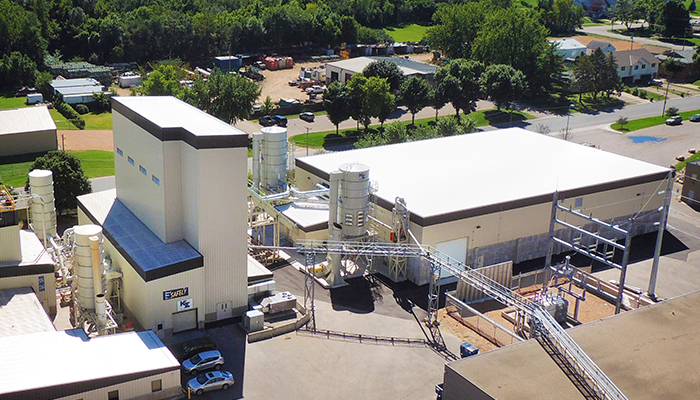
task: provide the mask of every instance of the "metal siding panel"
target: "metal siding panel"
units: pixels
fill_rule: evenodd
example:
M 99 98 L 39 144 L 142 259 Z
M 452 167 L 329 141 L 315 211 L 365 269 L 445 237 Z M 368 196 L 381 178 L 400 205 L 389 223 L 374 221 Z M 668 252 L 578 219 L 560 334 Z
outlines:
M 181 393 L 180 378 L 180 374 L 178 370 L 135 380 L 90 391 L 74 395 L 58 398 L 55 400 L 76 400 L 80 399 L 87 400 L 103 400 L 107 398 L 110 391 L 119 390 L 119 399 L 140 399 L 159 400 L 173 397 Z M 151 381 L 161 379 L 163 390 L 156 392 L 152 392 L 151 385 Z
M 156 173 L 151 174 L 160 179 L 160 186 L 156 185 L 150 176 L 152 186 L 160 188 L 164 194 L 165 221 L 166 237 L 168 242 L 180 240 L 184 238 L 183 220 L 182 210 L 183 194 L 182 190 L 181 153 L 182 142 L 179 141 L 163 142 L 163 172 L 160 176 Z
M 216 303 L 231 301 L 234 315 L 240 315 L 247 307 L 247 205 L 246 201 L 247 171 L 247 150 L 242 148 L 234 149 L 211 149 L 198 151 L 199 175 L 199 234 L 200 252 L 204 255 L 206 298 L 205 319 L 210 320 L 215 319 Z
M 3 249 L 0 253 L 0 262 L 6 262 L 21 261 L 22 257 L 21 250 L 21 244 L 19 236 L 19 225 L 0 228 L 0 249 Z

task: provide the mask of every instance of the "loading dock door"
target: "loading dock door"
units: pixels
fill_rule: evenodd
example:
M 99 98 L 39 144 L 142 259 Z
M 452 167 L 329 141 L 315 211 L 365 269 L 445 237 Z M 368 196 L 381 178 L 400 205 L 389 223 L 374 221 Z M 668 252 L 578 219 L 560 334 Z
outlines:
M 176 333 L 184 331 L 197 329 L 197 309 L 193 309 L 172 314 L 173 333 Z

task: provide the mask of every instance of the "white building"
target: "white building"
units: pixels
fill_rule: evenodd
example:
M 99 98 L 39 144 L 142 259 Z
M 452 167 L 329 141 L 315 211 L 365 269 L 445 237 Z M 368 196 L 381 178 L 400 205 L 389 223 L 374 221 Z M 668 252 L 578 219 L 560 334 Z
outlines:
M 612 54 L 618 66 L 618 74 L 623 81 L 629 83 L 639 81 L 647 81 L 655 77 L 658 71 L 659 65 L 659 60 L 645 48 L 640 49 L 616 51 Z
M 578 57 L 582 55 L 586 55 L 587 50 L 586 46 L 574 39 L 564 38 L 565 39 L 550 40 L 550 43 L 556 44 L 556 53 L 560 55 L 567 61 L 573 61 Z
M 247 283 L 246 186 L 247 134 L 173 97 L 120 97 L 113 100 L 116 189 L 79 197 L 79 223 L 101 225 L 105 238 L 105 252 L 122 271 L 124 284 L 122 296 L 125 307 L 144 327 L 165 334 L 203 327 L 205 322 L 211 322 L 239 315 L 247 310 Z
M 50 84 L 54 90 L 54 94 L 61 94 L 65 103 L 71 104 L 88 103 L 94 101 L 94 94 L 104 92 L 104 86 L 98 81 L 92 78 L 77 78 L 73 79 L 60 79 L 51 81 Z
M 666 187 L 670 169 L 517 128 L 500 130 L 306 157 L 296 159 L 296 181 L 300 190 L 312 190 L 319 184 L 327 184 L 330 172 L 336 170 L 341 164 L 358 162 L 368 166 L 370 179 L 377 183 L 376 201 L 377 205 L 376 218 L 391 226 L 393 205 L 397 197 L 404 198 L 410 213 L 410 228 L 420 243 L 433 246 L 459 261 L 477 267 L 508 261 L 519 262 L 545 256 L 548 246 L 553 194 L 557 190 L 563 205 L 608 221 L 613 220 L 625 224 L 634 215 L 632 231 L 635 235 L 655 231 L 654 222 L 660 218 L 659 208 L 665 198 L 657 193 Z M 322 212 L 312 204 L 307 207 L 290 207 L 283 212 L 301 228 L 287 231 L 293 240 L 301 238 L 326 239 L 328 211 Z M 383 240 L 390 241 L 390 231 L 379 227 Z
M 57 139 L 57 128 L 46 106 L 5 110 L 0 111 L 0 157 L 6 156 L 45 152 L 52 150 L 56 150 L 58 146 Z
M 326 82 L 330 83 L 334 81 L 347 82 L 353 74 L 362 72 L 367 65 L 377 61 L 384 60 L 392 62 L 396 64 L 406 77 L 415 76 L 420 76 L 432 81 L 437 68 L 436 66 L 410 59 L 398 57 L 367 56 L 369 57 L 359 57 L 326 63 Z
M 172 398 L 181 394 L 180 377 L 180 364 L 152 331 L 132 332 L 89 338 L 81 328 L 67 331 L 48 331 L 19 335 L 0 337 L 0 352 L 3 356 L 0 366 L 0 398 L 7 400 L 31 399 L 36 400 L 63 399 L 69 400 L 142 399 L 156 400 Z

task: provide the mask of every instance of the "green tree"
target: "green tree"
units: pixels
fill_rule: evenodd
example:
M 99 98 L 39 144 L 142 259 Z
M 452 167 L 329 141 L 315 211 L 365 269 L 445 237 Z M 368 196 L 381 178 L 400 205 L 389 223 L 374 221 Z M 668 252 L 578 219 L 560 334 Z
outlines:
M 12 53 L 4 55 L 0 60 L 0 88 L 12 88 L 15 86 L 34 86 L 38 71 L 35 63 L 26 55 L 17 51 L 13 51 Z
M 412 124 L 415 124 L 415 114 L 419 112 L 431 103 L 431 86 L 425 79 L 413 76 L 404 81 L 400 87 L 399 96 L 408 110 L 412 115 Z
M 50 72 L 44 71 L 38 73 L 36 77 L 35 84 L 36 89 L 37 88 L 38 92 L 42 93 L 45 100 L 50 100 L 53 96 L 53 89 L 50 84 L 50 83 L 54 78 Z
M 434 25 L 427 30 L 425 37 L 431 48 L 441 51 L 447 58 L 467 58 L 471 57 L 472 47 L 486 15 L 490 12 L 489 6 L 481 2 L 469 2 L 466 4 L 455 4 L 439 3 L 438 9 L 433 16 Z
M 670 0 L 664 4 L 660 22 L 662 26 L 661 33 L 662 37 L 683 37 L 691 30 L 689 13 L 681 1 L 677 0 Z
M 525 76 L 519 71 L 508 65 L 498 64 L 487 66 L 480 78 L 480 82 L 483 92 L 493 100 L 499 110 L 504 106 L 508 109 L 511 102 L 520 98 L 525 91 L 526 87 L 526 83 Z
M 541 18 L 545 26 L 550 30 L 552 34 L 569 34 L 574 32 L 582 27 L 584 15 L 584 10 L 582 6 L 573 4 L 573 0 L 540 0 L 538 3 L 538 8 L 541 12 Z
M 275 105 L 272 100 L 270 96 L 268 95 L 262 104 L 260 110 L 263 115 L 269 115 L 274 111 Z
M 614 91 L 619 89 L 621 85 L 621 81 L 617 73 L 617 65 L 612 54 L 606 56 L 601 49 L 596 49 L 591 55 L 579 57 L 574 65 L 572 71 L 577 84 L 579 88 L 579 102 L 583 93 L 591 92 L 595 101 L 599 93 L 604 92 L 609 95 Z
M 659 25 L 661 18 L 660 18 L 665 4 L 664 0 L 637 0 L 635 4 L 638 10 L 639 14 L 648 24 L 655 31 L 660 31 L 661 26 Z
M 630 24 L 636 21 L 640 15 L 640 8 L 636 7 L 635 0 L 618 0 L 617 2 L 610 10 L 612 17 L 616 20 L 624 23 L 627 30 L 629 30 Z
M 228 123 L 232 124 L 240 120 L 249 118 L 254 104 L 257 99 L 260 95 L 261 89 L 257 84 L 240 75 L 233 75 L 216 70 L 209 78 L 207 82 L 208 93 L 211 100 L 211 106 L 205 111 L 210 114 Z
M 323 94 L 323 103 L 329 119 L 336 127 L 336 134 L 338 134 L 339 124 L 350 118 L 350 95 L 347 87 L 345 84 L 338 81 L 334 81 L 328 85 Z
M 696 1 L 694 0 L 692 0 L 689 6 L 688 7 L 688 11 L 692 12 L 696 11 L 697 7 L 696 5 Z
M 36 159 L 30 168 L 30 171 L 36 169 L 51 170 L 53 174 L 55 203 L 56 210 L 60 214 L 67 210 L 72 210 L 77 208 L 77 196 L 93 192 L 91 184 L 83 170 L 79 159 L 68 152 L 60 150 L 55 151 L 50 151 L 44 155 Z M 29 183 L 28 179 L 24 189 L 29 191 Z
M 479 83 L 479 79 L 484 69 L 484 65 L 479 62 L 462 59 L 457 59 L 451 61 L 446 65 L 437 70 L 435 77 L 440 95 L 450 102 L 456 110 L 458 116 L 461 109 L 465 112 L 473 112 L 476 108 L 476 104 L 481 94 L 481 87 Z
M 384 78 L 389 83 L 391 92 L 396 93 L 404 79 L 403 71 L 393 62 L 385 60 L 378 60 L 380 61 L 375 61 L 369 64 L 363 69 L 362 74 L 368 78 L 373 77 Z
M 382 124 L 393 110 L 395 107 L 395 96 L 390 93 L 390 87 L 386 79 L 375 77 L 365 77 L 362 73 L 353 75 L 347 85 L 351 100 L 351 105 L 350 109 L 352 118 L 364 125 L 366 132 L 372 117 L 379 118 Z
M 185 78 L 185 73 L 180 67 L 179 63 L 175 62 L 165 62 L 156 64 L 152 66 L 153 71 L 142 80 L 142 87 L 140 91 L 141 94 L 153 96 L 175 96 L 179 95 L 184 91 L 179 82 Z

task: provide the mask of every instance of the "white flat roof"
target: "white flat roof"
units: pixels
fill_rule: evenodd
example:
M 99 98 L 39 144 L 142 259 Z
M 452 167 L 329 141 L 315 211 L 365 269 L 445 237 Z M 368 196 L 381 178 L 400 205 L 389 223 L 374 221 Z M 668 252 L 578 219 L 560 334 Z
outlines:
M 168 96 L 127 96 L 123 97 L 114 97 L 113 101 L 120 103 L 161 128 L 183 128 L 193 135 L 198 136 L 214 136 L 247 135 L 247 133 L 228 124 L 174 97 Z
M 36 106 L 32 107 L 6 110 L 0 111 L 0 135 L 4 135 L 31 132 L 51 130 L 56 130 L 57 128 L 46 106 Z
M 470 134 L 311 156 L 297 159 L 297 166 L 314 174 L 327 175 L 344 163 L 359 162 L 369 166 L 369 179 L 378 183 L 377 197 L 393 205 L 395 197 L 404 197 L 410 212 L 424 218 L 546 196 L 552 197 L 552 193 L 617 183 L 624 187 L 636 178 L 652 175 L 648 180 L 659 180 L 670 170 L 659 166 L 517 128 Z
M 301 201 L 289 203 L 274 207 L 306 232 L 328 228 L 329 210 L 328 204 L 320 203 L 311 203 Z
M 432 69 L 430 64 L 428 64 L 413 60 L 399 60 L 389 57 L 374 57 L 364 56 L 326 63 L 327 67 L 328 65 L 337 67 L 357 73 L 362 72 L 367 65 L 379 60 L 384 60 L 394 62 L 405 75 L 408 76 L 419 74 L 424 75 L 428 73 L 434 73 L 434 71 L 430 72 L 426 71 L 426 69 Z M 413 65 L 417 68 L 412 68 L 408 65 Z
M 89 339 L 81 329 L 65 331 L 43 332 L 23 335 L 0 337 L 0 353 L 3 361 L 0 365 L 0 398 L 4 394 L 79 383 L 83 382 L 167 369 L 178 369 L 180 365 L 171 353 L 152 331 L 118 333 Z
M 31 287 L 20 287 L 0 290 L 0 328 L 0 337 L 5 336 L 21 335 L 47 331 L 51 332 L 56 330 L 53 324 L 46 313 L 38 298 Z

